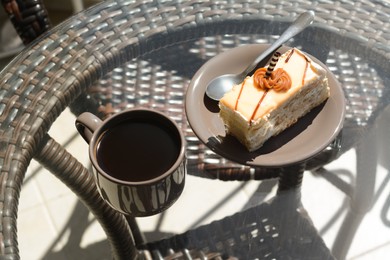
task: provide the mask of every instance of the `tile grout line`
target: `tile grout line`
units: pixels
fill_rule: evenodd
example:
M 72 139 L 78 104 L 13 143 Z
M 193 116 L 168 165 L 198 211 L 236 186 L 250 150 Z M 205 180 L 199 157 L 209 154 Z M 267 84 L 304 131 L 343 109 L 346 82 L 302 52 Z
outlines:
M 54 222 L 52 214 L 50 212 L 48 202 L 44 195 L 44 193 L 41 189 L 39 185 L 34 178 L 34 182 L 38 191 L 38 195 L 40 198 L 42 202 L 43 207 L 45 211 L 45 215 L 47 215 L 49 221 L 48 222 L 48 223 L 57 237 L 59 235 L 59 231 Z M 44 173 L 45 175 L 45 172 L 39 172 L 35 177 L 39 174 Z M 44 171 L 45 171 L 45 169 L 41 169 Z

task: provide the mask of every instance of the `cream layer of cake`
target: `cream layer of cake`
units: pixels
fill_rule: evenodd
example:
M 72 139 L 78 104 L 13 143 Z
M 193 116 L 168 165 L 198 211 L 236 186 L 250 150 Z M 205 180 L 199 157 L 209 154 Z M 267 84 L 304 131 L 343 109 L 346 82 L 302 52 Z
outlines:
M 278 134 L 296 122 L 301 117 L 308 113 L 310 110 L 324 102 L 330 96 L 328 82 L 326 75 L 326 70 L 312 60 L 298 49 L 295 48 L 288 51 L 281 56 L 275 66 L 274 71 L 280 68 L 284 70 L 290 78 L 291 84 L 289 89 L 285 91 L 277 91 L 274 89 L 265 90 L 255 85 L 253 76 L 247 78 L 241 83 L 233 87 L 231 91 L 225 94 L 219 103 L 220 111 L 220 116 L 224 123 L 227 133 L 234 136 L 251 151 L 258 150 L 269 138 Z

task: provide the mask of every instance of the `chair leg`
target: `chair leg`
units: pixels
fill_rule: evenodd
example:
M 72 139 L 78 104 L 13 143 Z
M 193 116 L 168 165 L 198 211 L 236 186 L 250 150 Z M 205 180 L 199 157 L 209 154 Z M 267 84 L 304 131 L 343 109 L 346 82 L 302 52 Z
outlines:
M 353 190 L 349 209 L 336 238 L 333 245 L 332 252 L 336 258 L 341 260 L 345 259 L 357 230 L 367 212 L 371 209 L 374 197 L 375 189 L 376 170 L 377 162 L 377 148 L 375 134 L 375 129 L 372 129 L 365 137 L 363 141 L 358 146 L 356 150 L 357 157 L 356 160 L 356 179 Z

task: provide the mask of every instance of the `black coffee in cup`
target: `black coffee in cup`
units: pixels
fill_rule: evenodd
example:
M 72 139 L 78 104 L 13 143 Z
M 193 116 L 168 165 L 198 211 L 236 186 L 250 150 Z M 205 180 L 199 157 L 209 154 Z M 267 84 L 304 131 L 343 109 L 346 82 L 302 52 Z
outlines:
M 98 142 L 96 156 L 100 167 L 109 175 L 120 180 L 132 182 L 137 182 L 149 180 L 159 176 L 170 169 L 179 158 L 181 144 L 180 137 L 175 130 L 170 129 L 170 126 L 148 120 L 137 119 L 120 123 L 104 132 Z
M 89 155 L 93 168 L 97 187 L 101 196 L 111 207 L 120 212 L 135 217 L 150 216 L 162 212 L 171 206 L 180 196 L 184 188 L 186 172 L 186 160 L 185 155 L 186 145 L 184 136 L 176 122 L 160 112 L 144 108 L 133 108 L 115 114 L 103 121 L 96 116 L 88 112 L 83 113 L 77 117 L 75 124 L 79 133 L 89 145 Z

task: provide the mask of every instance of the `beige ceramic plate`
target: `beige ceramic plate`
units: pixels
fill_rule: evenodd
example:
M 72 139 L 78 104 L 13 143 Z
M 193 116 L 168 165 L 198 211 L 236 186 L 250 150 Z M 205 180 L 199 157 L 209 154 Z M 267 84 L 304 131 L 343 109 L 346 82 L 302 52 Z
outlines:
M 263 44 L 242 46 L 232 49 L 216 56 L 203 65 L 194 76 L 189 86 L 186 96 L 186 111 L 188 120 L 191 127 L 200 140 L 216 153 L 228 159 L 242 164 L 254 166 L 273 167 L 284 166 L 303 161 L 315 155 L 324 149 L 336 136 L 342 128 L 345 111 L 345 101 L 342 89 L 332 73 L 328 69 L 328 76 L 330 88 L 330 96 L 328 100 L 302 118 L 294 125 L 277 136 L 271 138 L 259 149 L 254 152 L 250 152 L 233 137 L 226 135 L 223 123 L 218 114 L 218 102 L 209 99 L 205 94 L 206 87 L 211 80 L 219 75 L 240 72 L 269 45 Z M 310 57 L 325 68 L 327 67 L 314 57 Z M 281 47 L 280 52 L 288 51 L 289 47 Z

